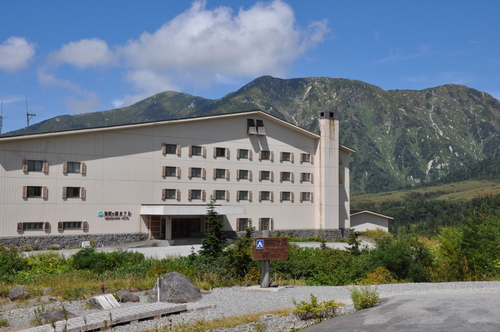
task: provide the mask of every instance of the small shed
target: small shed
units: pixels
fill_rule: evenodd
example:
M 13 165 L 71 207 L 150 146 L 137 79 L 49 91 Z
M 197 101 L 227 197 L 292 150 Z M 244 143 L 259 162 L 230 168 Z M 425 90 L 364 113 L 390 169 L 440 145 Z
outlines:
M 367 210 L 353 209 L 355 210 L 350 210 L 351 228 L 358 232 L 363 232 L 363 231 L 380 229 L 388 232 L 388 226 L 389 220 L 394 218 Z

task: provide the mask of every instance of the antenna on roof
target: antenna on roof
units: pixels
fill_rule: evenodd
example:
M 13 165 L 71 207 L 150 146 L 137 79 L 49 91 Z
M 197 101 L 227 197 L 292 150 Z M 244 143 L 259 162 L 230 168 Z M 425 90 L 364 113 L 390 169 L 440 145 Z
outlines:
M 29 135 L 30 128 L 29 130 L 30 123 L 29 125 L 29 123 L 30 119 L 34 116 L 36 116 L 36 114 L 32 114 L 28 113 L 28 100 L 26 95 L 26 109 L 27 125 L 26 130 Z
M 0 135 L 2 134 L 3 120 L 3 99 L 0 99 Z

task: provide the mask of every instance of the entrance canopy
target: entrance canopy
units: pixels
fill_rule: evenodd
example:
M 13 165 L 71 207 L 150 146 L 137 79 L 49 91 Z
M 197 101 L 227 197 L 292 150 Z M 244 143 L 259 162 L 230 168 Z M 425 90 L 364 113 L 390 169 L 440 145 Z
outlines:
M 141 215 L 163 215 L 161 216 L 170 215 L 205 215 L 207 212 L 207 205 L 141 205 Z M 245 210 L 243 206 L 214 206 L 216 212 L 221 215 L 241 215 L 245 214 Z

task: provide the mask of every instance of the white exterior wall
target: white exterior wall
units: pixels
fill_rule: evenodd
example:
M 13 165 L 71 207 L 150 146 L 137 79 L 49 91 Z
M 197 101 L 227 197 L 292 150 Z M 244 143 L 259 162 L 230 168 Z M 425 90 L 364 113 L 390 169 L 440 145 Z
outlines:
M 213 190 L 227 190 L 230 198 L 224 201 L 216 201 L 216 205 L 244 207 L 244 214 L 226 215 L 230 230 L 237 230 L 237 218 L 251 218 L 253 226 L 258 227 L 258 218 L 273 218 L 275 230 L 284 229 L 314 229 L 338 226 L 339 212 L 324 215 L 323 226 L 320 221 L 322 195 L 325 189 L 332 195 L 339 197 L 339 190 L 321 186 L 321 168 L 319 152 L 319 136 L 296 127 L 260 112 L 249 112 L 236 114 L 97 129 L 92 129 L 0 139 L 0 178 L 2 188 L 0 192 L 0 236 L 20 236 L 58 234 L 57 221 L 86 221 L 89 225 L 88 234 L 119 233 L 148 233 L 147 222 L 149 217 L 140 215 L 142 205 L 206 205 Z M 22 171 L 22 160 L 48 160 L 50 170 L 46 173 Z M 51 222 L 51 231 L 33 230 L 18 233 L 16 227 L 18 222 Z M 22 186 L 47 186 L 48 198 L 22 198 Z M 267 136 L 247 135 L 247 118 L 263 120 Z M 81 162 L 86 163 L 86 174 L 62 173 L 64 161 Z M 62 198 L 62 187 L 85 187 L 86 198 Z M 106 220 L 97 213 L 101 211 L 123 211 L 131 215 L 119 220 Z M 162 177 L 162 166 L 180 167 L 182 175 L 178 178 Z M 180 155 L 162 155 L 162 147 L 164 143 L 181 145 Z M 181 194 L 179 200 L 162 200 L 162 190 L 166 188 L 180 190 Z M 206 178 L 188 178 L 188 167 L 205 168 Z M 190 144 L 206 147 L 206 156 L 188 156 Z M 206 190 L 205 200 L 188 200 L 189 189 Z M 213 168 L 224 168 L 229 170 L 229 179 L 213 179 Z M 249 190 L 252 194 L 252 201 L 236 201 L 237 190 Z M 213 157 L 213 147 L 229 148 L 229 158 Z M 236 180 L 238 169 L 244 169 L 252 172 L 252 180 Z M 259 181 L 259 170 L 266 170 L 274 173 L 274 181 Z M 259 160 L 259 150 L 273 151 L 274 161 Z M 237 149 L 249 149 L 252 153 L 252 159 L 237 159 Z M 274 195 L 274 201 L 259 201 L 259 191 L 271 191 Z M 291 191 L 295 200 L 280 202 L 280 191 Z M 303 172 L 313 173 L 313 182 L 301 183 L 299 175 Z M 293 181 L 280 182 L 280 174 L 282 172 L 293 172 Z M 313 158 L 313 163 L 301 163 L 300 153 L 310 153 Z M 293 153 L 293 162 L 280 160 L 280 151 Z M 313 192 L 313 201 L 300 201 L 300 192 Z M 337 200 L 346 199 L 341 205 L 348 207 L 348 186 Z M 61 234 L 82 234 L 83 230 L 66 230 Z

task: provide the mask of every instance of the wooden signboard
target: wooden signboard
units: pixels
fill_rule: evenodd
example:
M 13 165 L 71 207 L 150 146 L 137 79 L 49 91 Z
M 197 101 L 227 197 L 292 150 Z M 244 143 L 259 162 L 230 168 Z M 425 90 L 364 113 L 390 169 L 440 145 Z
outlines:
M 255 238 L 254 241 L 253 260 L 284 260 L 288 258 L 288 238 L 284 237 L 269 237 L 267 238 Z

